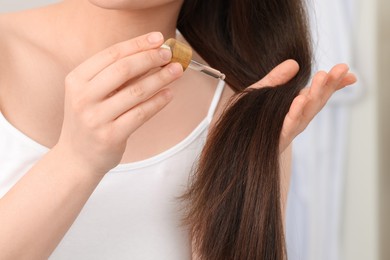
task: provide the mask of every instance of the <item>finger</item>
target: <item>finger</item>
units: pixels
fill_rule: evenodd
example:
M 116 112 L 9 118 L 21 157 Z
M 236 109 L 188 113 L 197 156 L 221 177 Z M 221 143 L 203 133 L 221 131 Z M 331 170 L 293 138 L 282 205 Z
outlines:
M 337 90 L 344 88 L 346 86 L 352 85 L 353 84 L 357 82 L 357 78 L 355 74 L 351 73 L 348 73 L 342 80 L 337 88 Z
M 325 104 L 328 98 L 324 96 L 328 95 L 324 92 L 330 92 L 326 89 L 326 85 L 329 77 L 327 73 L 320 71 L 313 77 L 310 87 L 304 89 L 300 91 L 300 96 L 304 96 L 308 99 L 302 111 L 302 120 L 301 124 L 305 124 L 304 128 L 314 117 L 322 108 Z
M 128 138 L 133 132 L 165 107 L 172 99 L 172 92 L 168 89 L 164 89 L 146 101 L 136 106 L 117 118 L 114 122 L 115 135 L 116 134 L 123 138 Z
M 324 71 L 319 71 L 314 75 L 310 88 L 308 88 L 308 93 L 307 93 L 312 99 L 315 98 L 319 98 L 324 94 L 325 90 L 325 85 L 327 82 L 329 76 L 327 75 L 329 74 Z
M 310 87 L 302 89 L 299 94 L 294 100 L 285 118 L 282 129 L 280 146 L 281 152 L 286 148 L 297 135 L 303 131 L 314 117 L 319 112 L 329 99 L 332 94 L 338 89 L 356 82 L 356 76 L 352 73 L 348 73 L 348 67 L 343 64 L 335 66 L 329 73 L 319 71 L 314 77 Z
M 303 95 L 298 95 L 293 101 L 291 105 L 288 113 L 287 113 L 283 123 L 281 134 L 280 150 L 283 151 L 292 141 L 305 127 L 302 123 L 303 116 L 303 112 L 304 108 L 308 101 L 307 97 Z
M 343 78 L 347 75 L 348 71 L 348 66 L 344 64 L 340 64 L 333 67 L 326 77 L 324 72 L 320 72 L 315 75 L 312 81 L 311 85 L 307 94 L 308 101 L 303 111 L 303 115 L 307 125 L 314 117 L 325 105 L 331 96 L 337 89 Z
M 348 74 L 349 69 L 348 65 L 344 64 L 338 64 L 331 69 L 328 74 L 328 80 L 326 84 L 331 89 L 334 91 L 338 89 L 337 88 L 341 82 L 344 77 Z
M 308 96 L 308 95 L 310 91 L 310 87 L 306 87 L 302 89 L 301 90 L 299 94 L 302 95 Z
M 132 108 L 145 101 L 152 97 L 157 92 L 178 78 L 183 74 L 182 66 L 178 63 L 173 63 L 168 65 L 159 71 L 153 74 L 149 75 L 141 80 L 123 88 L 117 93 L 111 97 L 103 101 L 102 107 L 104 107 L 103 111 L 106 111 L 101 115 L 104 120 L 109 121 L 113 120 Z
M 143 51 L 149 50 L 161 46 L 164 40 L 163 35 L 159 32 L 153 32 L 148 34 L 134 38 L 130 40 L 116 44 L 96 54 L 83 63 L 79 65 L 76 69 L 71 72 L 75 74 L 78 79 L 85 81 L 89 81 L 96 75 L 105 68 L 118 60 L 130 55 Z
M 310 89 L 309 96 L 312 100 L 312 102 L 318 104 L 318 110 L 315 114 L 319 112 L 329 99 L 332 95 L 338 88 L 343 79 L 347 74 L 349 69 L 346 64 L 338 64 L 331 69 L 327 75 L 326 82 L 317 82 L 313 80 L 312 85 Z
M 170 50 L 159 48 L 138 53 L 124 58 L 112 64 L 93 78 L 88 85 L 92 88 L 93 98 L 100 99 L 104 99 L 113 91 L 132 79 L 143 75 L 151 70 L 151 69 L 160 67 L 170 62 L 172 54 Z
M 287 60 L 277 66 L 269 73 L 262 79 L 251 86 L 249 87 L 252 88 L 259 88 L 272 86 L 276 86 L 284 84 L 291 80 L 294 76 L 296 76 L 299 70 L 299 64 L 294 60 Z

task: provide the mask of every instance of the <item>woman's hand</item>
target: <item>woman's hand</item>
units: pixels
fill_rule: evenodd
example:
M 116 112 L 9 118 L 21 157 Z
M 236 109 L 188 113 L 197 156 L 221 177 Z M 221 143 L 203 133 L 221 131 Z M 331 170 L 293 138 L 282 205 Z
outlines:
M 119 163 L 126 147 L 126 141 L 132 133 L 169 103 L 172 98 L 172 94 L 166 86 L 173 81 L 181 76 L 183 72 L 181 65 L 177 63 L 168 64 L 171 59 L 171 51 L 160 48 L 164 40 L 161 33 L 151 33 L 128 41 L 117 44 L 97 54 L 80 65 L 67 76 L 65 84 L 65 106 L 63 126 L 60 138 L 55 148 L 72 155 L 76 162 L 98 174 L 104 174 Z
M 334 92 L 343 88 L 356 82 L 356 76 L 352 73 L 350 73 L 347 65 L 343 64 L 339 64 L 335 66 L 328 72 L 321 71 L 316 73 L 312 80 L 310 87 L 304 88 L 300 93 L 293 101 L 283 123 L 280 142 L 280 152 L 283 152 L 287 148 L 294 138 L 304 130 L 317 113 L 319 113 Z M 276 67 L 263 79 L 251 86 L 251 88 L 260 88 L 264 86 L 276 86 L 286 83 L 296 75 L 299 69 L 299 65 L 293 60 L 287 60 Z

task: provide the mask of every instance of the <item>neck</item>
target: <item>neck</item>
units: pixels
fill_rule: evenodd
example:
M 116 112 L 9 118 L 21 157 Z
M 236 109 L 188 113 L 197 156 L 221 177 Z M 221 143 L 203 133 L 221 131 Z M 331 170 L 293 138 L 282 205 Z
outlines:
M 54 6 L 57 10 L 55 18 L 61 35 L 58 35 L 58 50 L 72 50 L 69 59 L 76 63 L 83 60 L 104 49 L 116 43 L 123 41 L 154 31 L 162 32 L 165 38 L 174 37 L 176 30 L 176 23 L 181 4 L 180 1 L 167 4 L 147 9 L 135 10 L 109 10 L 98 7 L 85 0 L 66 0 Z

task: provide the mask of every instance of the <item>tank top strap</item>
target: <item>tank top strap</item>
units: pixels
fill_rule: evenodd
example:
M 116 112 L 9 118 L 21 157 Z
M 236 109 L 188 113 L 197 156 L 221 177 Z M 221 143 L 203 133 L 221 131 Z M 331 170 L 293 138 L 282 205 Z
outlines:
M 223 92 L 225 86 L 225 82 L 222 80 L 220 80 L 216 88 L 216 90 L 210 105 L 207 116 L 208 121 L 211 122 L 215 112 L 218 105 Z

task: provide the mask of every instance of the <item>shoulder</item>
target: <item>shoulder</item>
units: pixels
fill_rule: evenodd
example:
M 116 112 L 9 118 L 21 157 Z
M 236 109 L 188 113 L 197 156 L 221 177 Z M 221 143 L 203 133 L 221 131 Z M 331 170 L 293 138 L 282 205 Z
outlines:
M 26 11 L 0 14 L 0 109 L 1 111 L 2 98 L 4 98 L 4 92 L 9 80 L 12 77 L 19 65 L 23 63 L 23 60 L 27 59 L 26 54 L 34 43 L 34 34 L 36 34 L 36 30 L 38 23 L 39 11 L 35 10 L 28 10 Z
M 4 89 L 4 85 L 6 80 L 5 78 L 8 73 L 8 68 L 7 64 L 9 64 L 11 58 L 10 57 L 10 26 L 7 26 L 9 20 L 8 15 L 1 14 L 0 17 L 0 112 L 1 110 L 2 98 L 4 95 L 3 93 Z
M 20 11 L 22 12 L 6 13 L 0 14 L 0 24 L 1 36 L 0 38 L 3 43 L 7 40 L 14 37 L 19 36 L 25 31 L 29 29 L 28 26 L 30 25 L 25 21 L 27 20 L 31 20 L 31 12 L 29 11 Z
M 0 14 L 0 38 L 1 44 L 7 44 L 11 48 L 18 48 L 20 44 L 25 45 L 36 45 L 37 42 L 41 42 L 41 38 L 47 34 L 52 32 L 47 29 L 50 27 L 50 20 L 52 22 L 57 14 L 55 5 L 48 6 L 39 8 L 20 11 L 16 12 Z
M 6 64 L 10 61 L 9 59 L 19 48 L 28 43 L 29 39 L 29 35 L 33 34 L 32 30 L 33 22 L 28 22 L 35 20 L 33 15 L 31 11 L 24 11 L 20 12 L 0 14 L 0 66 Z M 4 70 L 0 70 L 0 74 L 1 72 Z
M 42 23 L 42 11 L 39 9 L 33 9 L 17 12 L 0 14 L 0 44 L 6 44 L 11 47 L 20 42 L 27 42 L 33 39 L 33 36 L 38 34 L 37 28 L 41 27 Z
M 8 14 L 0 14 L 0 64 L 4 63 L 4 58 L 8 57 L 9 51 L 10 40 L 12 33 L 12 28 L 13 26 L 11 22 L 10 23 L 10 18 Z M 1 69 L 0 72 L 1 74 Z

